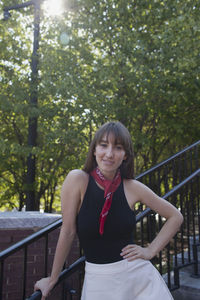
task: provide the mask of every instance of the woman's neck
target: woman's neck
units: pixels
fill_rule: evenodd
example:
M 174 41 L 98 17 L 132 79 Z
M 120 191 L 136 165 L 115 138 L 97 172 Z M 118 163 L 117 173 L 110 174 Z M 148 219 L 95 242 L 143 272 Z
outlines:
M 115 178 L 117 171 L 113 172 L 106 172 L 102 171 L 99 167 L 100 172 L 102 173 L 106 180 L 110 180 L 111 181 Z

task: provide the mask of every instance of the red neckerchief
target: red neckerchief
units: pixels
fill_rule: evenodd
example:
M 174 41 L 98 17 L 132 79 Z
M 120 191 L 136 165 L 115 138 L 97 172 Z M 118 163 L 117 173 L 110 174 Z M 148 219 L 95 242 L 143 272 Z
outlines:
M 121 175 L 119 169 L 113 180 L 107 180 L 101 172 L 99 168 L 98 167 L 96 168 L 90 172 L 91 176 L 95 179 L 95 181 L 103 187 L 104 187 L 104 194 L 105 202 L 100 215 L 100 222 L 99 233 L 102 235 L 104 231 L 104 226 L 106 218 L 108 214 L 109 210 L 111 206 L 113 194 L 121 183 Z

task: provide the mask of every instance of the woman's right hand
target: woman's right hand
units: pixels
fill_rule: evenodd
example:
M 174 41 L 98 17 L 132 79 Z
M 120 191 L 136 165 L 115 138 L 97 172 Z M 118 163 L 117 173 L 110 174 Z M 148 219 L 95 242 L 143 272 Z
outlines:
M 42 296 L 41 300 L 45 300 L 48 295 L 49 297 L 50 292 L 53 288 L 54 287 L 56 282 L 52 282 L 51 278 L 49 277 L 45 277 L 47 278 L 43 278 L 36 282 L 34 286 L 34 291 L 40 290 L 42 294 Z

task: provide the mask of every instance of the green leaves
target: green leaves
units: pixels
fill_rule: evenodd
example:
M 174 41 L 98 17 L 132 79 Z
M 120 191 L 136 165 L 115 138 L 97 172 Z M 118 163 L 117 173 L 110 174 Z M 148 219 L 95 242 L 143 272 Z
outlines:
M 2 191 L 6 181 L 9 186 L 11 205 L 22 207 L 25 200 L 26 159 L 30 150 L 27 146 L 28 120 L 30 116 L 38 118 L 38 129 L 37 146 L 31 150 L 36 156 L 37 167 L 35 188 L 37 200 L 47 211 L 58 207 L 59 190 L 63 180 L 70 169 L 82 167 L 90 141 L 96 128 L 107 120 L 120 120 L 127 126 L 131 133 L 134 145 L 137 174 L 173 153 L 199 139 L 200 126 L 198 113 L 200 108 L 199 83 L 200 22 L 199 17 L 199 4 L 196 0 L 180 1 L 158 1 L 102 0 L 98 1 L 80 0 L 76 9 L 64 12 L 62 16 L 52 19 L 43 16 L 41 23 L 41 30 L 39 54 L 38 108 L 30 107 L 29 100 L 31 87 L 30 78 L 31 73 L 30 60 L 32 49 L 32 10 L 13 12 L 11 19 L 0 26 L 3 39 L 0 45 L 1 57 L 0 65 L 1 71 L 0 82 L 1 86 L 0 105 L 1 144 L 0 169 Z M 7 190 L 1 194 L 0 202 L 5 205 L 4 198 L 9 199 Z M 0 3 L 6 5 L 11 2 L 5 0 Z

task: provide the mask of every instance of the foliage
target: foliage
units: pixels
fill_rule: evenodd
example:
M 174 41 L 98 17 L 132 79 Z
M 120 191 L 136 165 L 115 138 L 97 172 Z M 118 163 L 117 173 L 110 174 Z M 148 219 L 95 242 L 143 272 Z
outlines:
M 26 158 L 30 151 L 27 146 L 28 116 L 38 116 L 38 129 L 37 146 L 30 150 L 36 157 L 37 166 L 35 187 L 36 201 L 47 211 L 58 210 L 59 188 L 69 170 L 82 167 L 93 132 L 101 124 L 108 120 L 120 120 L 127 126 L 132 135 L 135 151 L 135 165 L 137 174 L 184 147 L 199 139 L 200 125 L 198 119 L 200 105 L 199 86 L 199 67 L 200 37 L 199 2 L 195 0 L 159 1 L 102 0 L 98 1 L 84 0 L 75 0 L 62 16 L 53 17 L 42 15 L 40 27 L 38 105 L 37 109 L 30 109 L 29 101 L 31 88 L 30 79 L 31 75 L 30 60 L 32 50 L 33 8 L 12 12 L 12 17 L 6 22 L 1 20 L 0 29 L 2 38 L 0 46 L 1 56 L 0 66 L 1 70 L 0 121 L 1 130 L 0 139 L 1 150 L 0 159 L 0 206 L 5 207 L 22 209 L 26 198 Z M 13 4 L 10 0 L 0 1 L 1 7 Z

